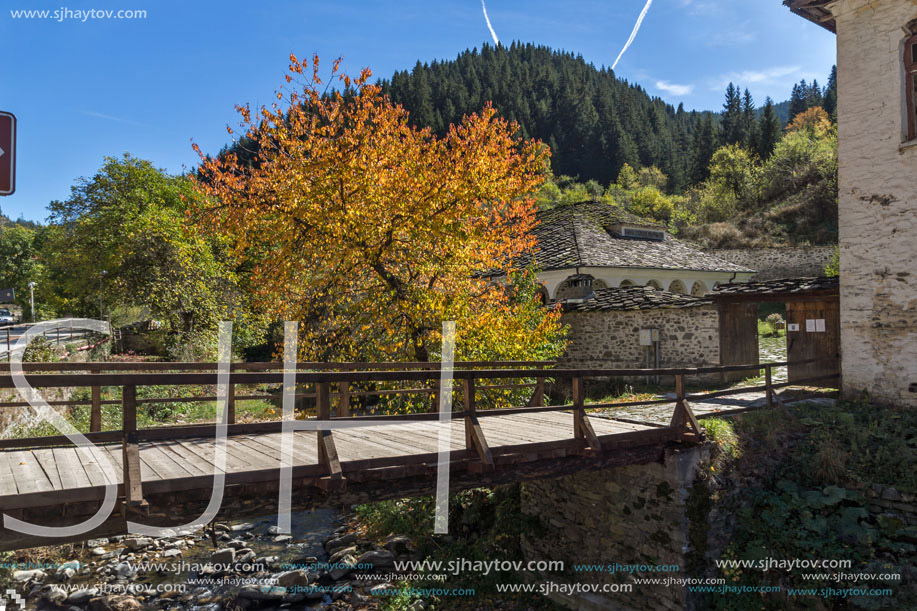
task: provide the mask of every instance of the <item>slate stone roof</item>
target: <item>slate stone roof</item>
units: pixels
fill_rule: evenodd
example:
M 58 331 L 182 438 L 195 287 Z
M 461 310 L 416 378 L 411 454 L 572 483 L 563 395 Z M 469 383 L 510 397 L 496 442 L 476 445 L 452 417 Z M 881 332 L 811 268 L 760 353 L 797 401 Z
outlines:
M 564 302 L 564 311 L 611 311 L 693 307 L 710 304 L 710 300 L 647 287 L 621 287 L 596 289 L 594 298 L 581 302 Z
M 713 296 L 724 295 L 785 294 L 805 293 L 815 291 L 839 291 L 839 277 L 801 277 L 799 278 L 780 279 L 742 283 L 732 283 L 717 285 L 713 290 Z
M 618 207 L 604 203 L 590 201 L 560 206 L 538 213 L 538 225 L 533 230 L 538 242 L 535 257 L 540 269 L 545 270 L 593 266 L 598 267 L 677 269 L 698 271 L 749 272 L 755 271 L 698 250 L 666 234 L 665 240 L 659 241 L 621 237 L 609 232 L 610 227 L 621 224 L 641 228 L 664 230 L 662 226 L 631 214 Z M 526 266 L 530 261 L 530 255 L 519 263 Z

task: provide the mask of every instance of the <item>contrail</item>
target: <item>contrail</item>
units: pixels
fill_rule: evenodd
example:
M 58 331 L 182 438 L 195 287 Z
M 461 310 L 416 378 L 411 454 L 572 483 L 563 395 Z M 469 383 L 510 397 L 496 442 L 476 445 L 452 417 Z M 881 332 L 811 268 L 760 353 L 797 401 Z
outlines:
M 611 69 L 614 70 L 618 62 L 634 40 L 651 5 L 653 0 L 647 0 L 646 4 L 639 15 L 634 27 L 628 39 L 616 59 Z M 486 10 L 485 12 L 485 18 L 486 16 Z
M 488 16 L 484 0 L 481 0 L 483 12 L 486 22 L 488 28 L 492 36 L 495 45 L 499 45 L 499 40 L 492 26 Z

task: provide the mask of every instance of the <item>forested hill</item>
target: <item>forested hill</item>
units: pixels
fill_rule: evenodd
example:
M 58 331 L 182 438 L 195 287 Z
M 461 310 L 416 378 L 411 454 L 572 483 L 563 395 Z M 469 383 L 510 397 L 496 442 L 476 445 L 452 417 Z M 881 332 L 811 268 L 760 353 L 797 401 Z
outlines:
M 412 122 L 441 134 L 466 114 L 479 111 L 490 100 L 503 117 L 519 122 L 523 136 L 538 138 L 551 146 L 553 172 L 575 177 L 582 181 L 593 179 L 602 184 L 613 182 L 625 162 L 634 167 L 658 166 L 669 178 L 668 190 L 679 191 L 687 184 L 692 161 L 692 133 L 706 113 L 688 112 L 652 97 L 641 87 L 616 78 L 609 68 L 598 69 L 580 56 L 539 46 L 514 42 L 509 47 L 484 45 L 481 50 L 466 50 L 454 60 L 419 63 L 410 71 L 401 71 L 380 83 L 391 98 L 410 111 Z

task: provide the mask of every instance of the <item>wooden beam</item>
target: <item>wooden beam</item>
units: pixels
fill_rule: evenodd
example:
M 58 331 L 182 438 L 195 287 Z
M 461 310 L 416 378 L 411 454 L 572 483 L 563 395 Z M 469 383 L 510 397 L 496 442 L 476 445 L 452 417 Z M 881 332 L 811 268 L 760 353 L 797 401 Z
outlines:
M 124 489 L 125 505 L 127 510 L 145 505 L 143 497 L 139 447 L 137 439 L 136 386 L 129 385 L 122 387 L 122 432 L 123 438 L 122 447 Z
M 326 489 L 336 488 L 344 485 L 342 469 L 334 441 L 332 430 L 317 430 L 317 442 L 318 462 L 327 476 L 319 481 L 318 485 Z M 316 419 L 322 421 L 330 421 L 330 386 L 328 382 L 317 382 L 316 387 L 316 404 L 317 410 Z
M 346 381 L 341 381 L 339 384 L 339 400 L 337 417 L 350 417 L 351 414 L 350 409 L 350 382 Z
M 90 427 L 90 432 L 100 432 L 102 429 L 102 420 L 101 407 L 102 403 L 101 396 L 101 386 L 91 386 L 91 404 Z

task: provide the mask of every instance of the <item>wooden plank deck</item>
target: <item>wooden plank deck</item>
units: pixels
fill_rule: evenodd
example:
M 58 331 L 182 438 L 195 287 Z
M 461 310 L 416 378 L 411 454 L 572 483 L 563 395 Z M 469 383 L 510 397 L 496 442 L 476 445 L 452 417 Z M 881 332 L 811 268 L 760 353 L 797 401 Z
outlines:
M 0 450 L 0 509 L 63 504 L 74 501 L 100 498 L 105 479 L 102 467 L 75 447 Z M 434 464 L 438 446 L 439 432 L 428 423 L 396 423 L 389 422 L 363 427 L 334 430 L 334 440 L 345 476 L 387 467 Z M 165 492 L 203 486 L 200 478 L 212 475 L 215 461 L 215 441 L 210 437 L 140 442 L 139 447 L 144 492 Z M 481 417 L 480 422 L 487 442 L 496 455 L 523 451 L 525 446 L 548 447 L 553 442 L 571 442 L 574 437 L 574 418 L 571 412 L 542 412 Z M 276 479 L 276 470 L 280 468 L 281 433 L 263 433 L 232 436 L 226 442 L 225 473 L 230 474 L 251 473 L 255 482 L 259 477 Z M 622 444 L 640 431 L 659 431 L 653 427 L 598 418 L 591 418 L 597 437 L 622 436 Z M 294 467 L 318 466 L 316 432 L 299 431 L 294 434 Z M 121 444 L 98 445 L 102 452 L 102 459 L 108 459 L 120 485 L 122 481 Z M 457 453 L 453 458 L 466 457 L 463 420 L 451 420 L 451 449 Z

